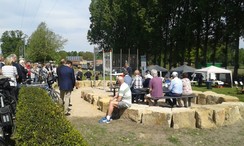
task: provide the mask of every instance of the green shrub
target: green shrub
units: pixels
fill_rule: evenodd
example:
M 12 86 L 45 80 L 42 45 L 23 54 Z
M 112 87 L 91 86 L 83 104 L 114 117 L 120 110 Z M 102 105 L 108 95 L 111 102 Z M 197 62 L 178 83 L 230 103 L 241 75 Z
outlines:
M 32 145 L 30 146 L 39 145 L 66 146 L 83 146 L 87 144 L 82 137 L 79 132 L 72 127 L 68 120 L 64 116 L 62 108 L 58 105 L 52 102 L 51 98 L 48 96 L 46 91 L 42 89 L 34 87 L 27 87 L 20 90 L 19 98 L 17 107 L 16 120 L 16 131 L 13 136 L 16 141 L 16 145 Z

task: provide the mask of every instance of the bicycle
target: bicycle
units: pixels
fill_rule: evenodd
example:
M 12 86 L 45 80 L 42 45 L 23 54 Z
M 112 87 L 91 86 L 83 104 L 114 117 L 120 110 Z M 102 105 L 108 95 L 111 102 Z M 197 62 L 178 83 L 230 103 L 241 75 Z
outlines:
M 52 86 L 54 82 L 55 81 L 48 81 L 45 83 L 46 82 L 42 83 L 35 83 L 27 84 L 33 80 L 29 79 L 25 80 L 27 81 L 22 82 L 22 85 L 20 86 L 33 87 L 38 87 L 43 89 L 47 91 L 48 94 L 55 103 L 60 103 L 61 99 L 60 97 L 60 93 L 53 88 Z
M 0 81 L 0 144 L 6 144 L 6 138 L 8 138 L 11 136 L 15 129 L 14 118 L 15 117 L 17 101 L 14 95 L 11 95 L 11 87 L 9 82 L 13 81 L 9 78 L 1 78 Z

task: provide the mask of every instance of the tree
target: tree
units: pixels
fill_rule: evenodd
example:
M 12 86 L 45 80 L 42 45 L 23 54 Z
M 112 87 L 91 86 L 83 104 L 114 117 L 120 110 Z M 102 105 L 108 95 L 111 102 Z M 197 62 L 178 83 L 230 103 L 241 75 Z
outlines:
M 13 53 L 15 53 L 17 56 L 22 55 L 24 50 L 23 50 L 25 46 L 24 47 L 25 43 L 25 38 L 28 36 L 26 35 L 21 31 L 19 30 L 12 30 L 10 31 L 6 31 L 2 34 L 1 38 L 2 44 L 1 43 L 2 52 L 5 57 Z
M 43 22 L 41 22 L 39 26 L 37 28 L 35 32 L 33 32 L 28 41 L 28 46 L 26 51 L 27 55 L 26 54 L 27 58 L 28 59 L 34 62 L 45 62 L 50 60 L 54 60 L 57 52 L 63 49 L 64 44 L 68 41 L 67 40 L 62 38 L 61 36 L 56 34 L 52 31 L 48 29 L 46 24 Z

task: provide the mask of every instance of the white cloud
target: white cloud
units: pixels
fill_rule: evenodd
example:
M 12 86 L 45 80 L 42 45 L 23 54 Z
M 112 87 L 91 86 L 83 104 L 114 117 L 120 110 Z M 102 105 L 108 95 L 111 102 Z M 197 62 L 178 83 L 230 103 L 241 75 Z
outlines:
M 90 23 L 89 18 L 90 17 L 89 8 L 90 0 L 70 0 L 72 1 L 64 0 L 8 0 L 4 1 L 0 1 L 0 7 L 1 11 L 0 16 L 0 35 L 4 32 L 10 30 L 21 30 L 29 36 L 35 31 L 37 27 L 41 22 L 45 22 L 49 29 L 62 36 L 63 38 L 68 39 L 64 50 L 69 51 L 93 51 L 93 46 L 90 46 L 87 40 L 87 32 L 89 28 Z

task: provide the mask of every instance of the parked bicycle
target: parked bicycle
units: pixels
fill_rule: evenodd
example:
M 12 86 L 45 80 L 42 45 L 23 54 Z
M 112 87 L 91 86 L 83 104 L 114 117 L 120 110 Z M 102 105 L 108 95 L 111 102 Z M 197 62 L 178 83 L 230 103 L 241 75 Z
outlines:
M 6 144 L 5 140 L 11 136 L 15 129 L 14 119 L 16 111 L 17 99 L 16 101 L 15 95 L 12 91 L 14 87 L 11 87 L 9 82 L 11 82 L 11 79 L 9 78 L 1 78 L 0 81 L 0 145 L 6 145 Z
M 49 81 L 42 83 L 35 83 L 27 84 L 32 81 L 30 80 L 32 79 L 28 79 L 22 83 L 21 86 L 32 87 L 39 87 L 47 91 L 48 94 L 55 103 L 60 103 L 61 99 L 60 97 L 60 93 L 54 89 L 52 85 L 53 85 L 54 81 Z

